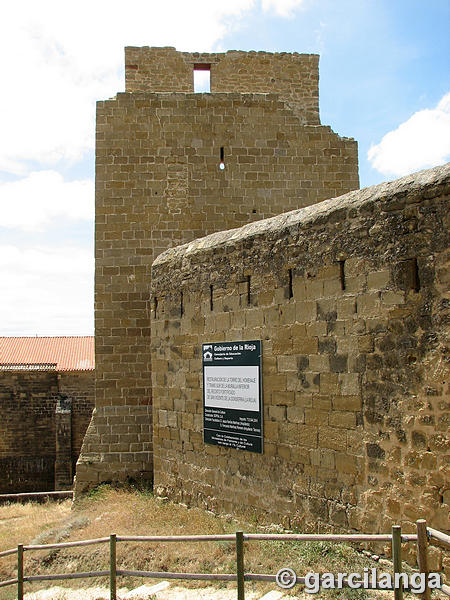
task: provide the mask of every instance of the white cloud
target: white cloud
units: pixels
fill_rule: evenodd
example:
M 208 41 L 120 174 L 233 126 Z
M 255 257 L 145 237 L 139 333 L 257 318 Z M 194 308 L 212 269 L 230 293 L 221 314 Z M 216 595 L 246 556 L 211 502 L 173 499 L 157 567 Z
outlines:
M 225 35 L 236 28 L 251 9 L 271 11 L 280 16 L 289 17 L 305 0 L 192 0 L 167 0 L 163 2 L 152 2 L 148 0 L 129 0 L 125 3 L 114 0 L 79 0 L 75 2 L 62 2 L 58 0 L 16 0 L 5 5 L 0 22 L 0 50 L 3 87 L 0 99 L 0 128 L 2 139 L 0 150 L 0 170 L 21 174 L 28 173 L 27 161 L 38 161 L 41 167 L 55 166 L 59 161 L 78 161 L 94 144 L 94 123 L 95 101 L 113 96 L 124 88 L 123 65 L 123 48 L 128 45 L 173 46 L 186 51 L 211 51 Z
M 368 152 L 368 158 L 374 168 L 385 175 L 402 176 L 421 169 L 439 165 L 450 160 L 450 93 L 447 93 L 434 109 L 427 109 L 416 112 L 412 117 L 395 129 L 384 136 L 379 144 L 371 146 Z
M 54 171 L 31 172 L 27 177 L 16 181 L 0 183 L 0 226 L 7 228 L 14 228 L 26 231 L 42 231 L 54 218 L 63 218 L 75 221 L 94 221 L 94 183 L 90 180 L 85 180 L 66 182 L 60 174 Z
M 276 14 L 282 17 L 288 18 L 292 16 L 295 9 L 300 7 L 303 4 L 304 0 L 261 0 L 263 10 L 267 12 L 271 10 Z
M 94 262 L 93 251 L 77 247 L 44 247 L 29 249 L 21 249 L 15 246 L 0 246 L 0 270 L 2 274 L 2 293 L 0 297 L 0 314 L 7 318 L 2 319 L 0 335 L 86 335 L 93 334 L 93 284 Z
M 130 0 L 125 4 L 116 0 L 79 0 L 75 2 L 64 2 L 53 0 L 17 0 L 5 6 L 0 23 L 0 50 L 3 88 L 0 98 L 0 128 L 2 139 L 0 150 L 0 170 L 22 174 L 28 171 L 27 161 L 38 161 L 41 166 L 54 166 L 60 161 L 78 161 L 94 144 L 94 113 L 96 100 L 110 97 L 123 88 L 123 48 L 127 45 L 175 45 L 182 50 L 210 50 L 254 4 L 256 0 L 230 0 L 223 2 L 204 0 L 189 2 L 182 0 L 170 0 L 158 3 L 145 0 Z

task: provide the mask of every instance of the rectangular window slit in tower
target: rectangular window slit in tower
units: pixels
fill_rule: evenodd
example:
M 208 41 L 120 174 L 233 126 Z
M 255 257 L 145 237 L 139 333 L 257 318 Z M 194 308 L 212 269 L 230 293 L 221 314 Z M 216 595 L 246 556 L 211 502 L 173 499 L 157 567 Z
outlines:
M 289 269 L 288 270 L 289 281 L 288 296 L 289 298 L 293 298 L 293 273 L 291 268 Z
M 184 314 L 184 306 L 183 297 L 183 293 L 181 290 L 180 295 L 180 316 L 182 317 Z
M 210 74 L 211 64 L 199 63 L 194 65 L 194 93 L 210 93 Z
M 219 167 L 221 170 L 225 169 L 224 154 L 224 147 L 220 147 L 220 160 Z
M 419 271 L 417 258 L 413 258 L 411 262 L 411 271 L 412 289 L 417 293 L 419 292 L 421 288 L 420 284 Z
M 247 275 L 247 305 L 250 305 L 251 303 L 251 276 L 249 275 Z
M 154 298 L 154 317 L 156 320 L 157 316 L 158 300 L 156 296 Z
M 345 260 L 340 260 L 339 262 L 340 274 L 340 278 L 341 290 L 345 290 L 346 289 L 345 274 Z
M 213 286 L 211 283 L 210 288 L 210 309 L 212 312 L 214 307 L 213 302 Z

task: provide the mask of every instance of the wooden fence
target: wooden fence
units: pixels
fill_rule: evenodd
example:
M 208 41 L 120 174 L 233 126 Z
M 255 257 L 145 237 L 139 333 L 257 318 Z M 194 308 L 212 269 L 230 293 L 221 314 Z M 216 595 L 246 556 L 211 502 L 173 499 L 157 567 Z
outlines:
M 73 499 L 73 490 L 63 490 L 61 491 L 35 492 L 29 492 L 13 494 L 0 494 L 0 504 L 14 502 L 26 502 L 30 501 L 39 502 L 45 502 L 52 499 L 55 500 L 59 500 L 68 498 Z
M 402 534 L 400 526 L 393 526 L 391 534 L 268 534 L 247 534 L 239 530 L 235 534 L 213 535 L 158 536 L 119 536 L 113 533 L 108 537 L 70 542 L 39 545 L 20 545 L 16 548 L 0 552 L 0 558 L 17 553 L 17 577 L 0 583 L 0 588 L 17 584 L 17 599 L 23 600 L 24 582 L 64 580 L 94 577 L 109 577 L 110 600 L 117 600 L 117 576 L 125 576 L 171 579 L 221 581 L 237 581 L 237 600 L 245 600 L 245 581 L 259 581 L 276 582 L 276 575 L 244 573 L 244 542 L 267 540 L 292 542 L 315 541 L 350 542 L 390 542 L 392 546 L 393 573 L 402 573 L 401 544 L 415 542 L 417 550 L 419 572 L 424 573 L 426 583 L 429 571 L 427 561 L 427 547 L 431 543 L 450 549 L 450 536 L 426 526 L 425 520 L 418 520 L 416 524 L 417 534 Z M 117 569 L 116 548 L 118 542 L 210 542 L 213 541 L 234 542 L 236 555 L 236 572 L 229 574 L 207 574 L 140 571 Z M 46 550 L 85 546 L 110 543 L 110 559 L 109 570 L 65 574 L 31 575 L 24 575 L 24 552 L 36 550 Z M 403 600 L 403 588 L 392 589 L 395 600 Z M 424 600 L 431 600 L 431 592 L 425 583 L 426 589 L 419 596 Z M 442 585 L 441 592 L 450 597 L 450 586 Z M 305 584 L 305 577 L 297 577 L 297 584 Z M 351 587 L 344 578 L 343 586 Z

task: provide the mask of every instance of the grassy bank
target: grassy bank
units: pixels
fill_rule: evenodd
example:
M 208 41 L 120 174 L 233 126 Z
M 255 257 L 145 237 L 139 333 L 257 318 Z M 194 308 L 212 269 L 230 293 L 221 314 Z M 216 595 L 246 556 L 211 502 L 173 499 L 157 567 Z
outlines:
M 191 509 L 154 498 L 150 493 L 134 490 L 115 490 L 106 486 L 100 488 L 73 507 L 70 501 L 5 505 L 0 507 L 0 551 L 15 547 L 18 543 L 41 544 L 104 537 L 112 533 L 120 535 L 172 535 L 233 533 L 240 529 L 250 533 L 263 530 L 256 524 L 217 516 L 199 509 Z M 282 567 L 292 567 L 299 576 L 309 572 L 362 572 L 365 567 L 378 567 L 384 571 L 388 570 L 348 545 L 323 542 L 290 543 L 286 542 L 256 541 L 245 544 L 245 571 L 256 573 L 275 573 Z M 123 543 L 117 545 L 117 568 L 137 570 L 212 573 L 235 573 L 235 544 L 224 542 L 192 543 Z M 107 544 L 78 548 L 25 552 L 25 574 L 59 573 L 106 570 L 109 564 L 109 549 Z M 387 597 L 379 593 L 348 589 L 321 591 L 320 598 L 364 599 Z M 15 577 L 15 555 L 0 559 L 0 581 Z M 104 578 L 96 580 L 81 580 L 57 583 L 73 587 L 85 587 L 107 583 Z M 142 579 L 120 578 L 120 585 L 131 589 L 145 583 Z M 0 589 L 0 600 L 12 600 L 16 593 L 13 587 Z M 26 584 L 25 591 L 44 588 L 46 584 Z M 257 584 L 261 592 L 276 588 L 274 584 Z M 199 581 L 190 586 L 200 586 Z

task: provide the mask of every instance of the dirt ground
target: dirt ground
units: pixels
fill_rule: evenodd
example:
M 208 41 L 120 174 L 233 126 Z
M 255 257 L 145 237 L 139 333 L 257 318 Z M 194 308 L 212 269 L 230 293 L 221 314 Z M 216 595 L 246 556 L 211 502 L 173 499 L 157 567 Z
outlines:
M 167 582 L 162 582 L 153 586 L 144 585 L 131 591 L 123 588 L 117 590 L 117 600 L 236 600 L 237 593 L 235 588 L 223 589 L 218 589 L 211 587 L 195 589 L 187 588 Z M 110 600 L 109 589 L 99 587 L 76 590 L 58 587 L 53 587 L 49 589 L 26 594 L 24 600 Z M 301 600 L 312 597 L 307 594 L 285 596 L 282 591 L 274 590 L 266 594 L 259 592 L 246 591 L 246 600 L 280 600 L 284 598 L 292 600 Z

